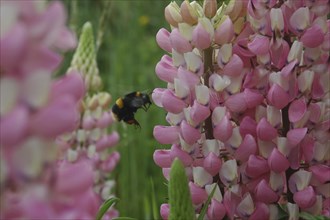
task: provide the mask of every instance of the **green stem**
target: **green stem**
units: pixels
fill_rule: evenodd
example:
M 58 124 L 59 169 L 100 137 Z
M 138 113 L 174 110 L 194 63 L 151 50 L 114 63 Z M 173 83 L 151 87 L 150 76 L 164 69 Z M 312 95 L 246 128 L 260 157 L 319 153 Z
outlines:
M 204 67 L 204 74 L 203 78 L 204 80 L 204 84 L 209 87 L 209 78 L 213 71 L 214 71 L 213 64 L 213 49 L 211 46 L 203 51 Z M 212 118 L 211 115 L 206 119 L 204 127 L 206 138 L 207 139 L 214 139 L 213 132 Z
M 288 132 L 290 129 L 290 124 L 288 112 L 289 108 L 289 104 L 283 108 L 282 111 L 282 121 L 283 125 L 282 136 L 285 137 L 286 137 Z M 289 180 L 291 176 L 295 171 L 290 166 L 288 170 L 286 170 L 286 177 L 287 187 L 289 183 Z M 288 190 L 286 195 L 287 197 L 287 201 L 291 203 L 294 203 L 293 197 L 293 193 L 289 190 Z

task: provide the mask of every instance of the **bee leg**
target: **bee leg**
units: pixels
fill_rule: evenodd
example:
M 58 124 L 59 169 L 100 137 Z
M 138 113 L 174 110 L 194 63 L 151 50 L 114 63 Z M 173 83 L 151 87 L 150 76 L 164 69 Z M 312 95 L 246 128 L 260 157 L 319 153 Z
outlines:
M 137 120 L 135 119 L 133 115 L 129 115 L 123 118 L 123 119 L 127 124 L 134 125 L 137 129 L 137 127 L 141 129 L 141 127 Z

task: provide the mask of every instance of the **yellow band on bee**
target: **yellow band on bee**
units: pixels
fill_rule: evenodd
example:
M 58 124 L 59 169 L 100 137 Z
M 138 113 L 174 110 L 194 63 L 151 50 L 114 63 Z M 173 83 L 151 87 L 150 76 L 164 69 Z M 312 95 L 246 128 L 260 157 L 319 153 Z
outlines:
M 122 98 L 118 98 L 120 99 L 117 99 L 115 103 L 116 103 L 116 104 L 119 108 L 123 108 L 124 104 Z
M 141 96 L 141 93 L 140 92 L 136 92 L 136 96 Z

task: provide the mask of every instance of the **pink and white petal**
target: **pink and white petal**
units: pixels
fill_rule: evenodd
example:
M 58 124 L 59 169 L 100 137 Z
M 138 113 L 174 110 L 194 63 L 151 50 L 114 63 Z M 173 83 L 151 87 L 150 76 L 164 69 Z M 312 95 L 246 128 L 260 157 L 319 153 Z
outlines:
M 290 18 L 289 22 L 293 29 L 299 32 L 301 32 L 305 30 L 310 24 L 310 15 L 309 8 L 307 7 L 302 7 L 300 8 L 294 12 Z
M 56 53 L 48 48 L 43 46 L 37 46 L 33 48 L 35 49 L 29 49 L 29 50 L 26 54 L 25 59 L 22 60 L 21 69 L 23 73 L 27 73 L 34 72 L 37 70 L 47 70 L 51 72 L 55 71 L 59 66 L 62 60 L 62 57 L 57 53 Z
M 218 156 L 217 156 L 212 152 L 210 152 L 206 157 L 203 162 L 203 166 L 205 169 L 207 171 L 213 176 L 219 173 L 222 163 L 222 162 Z
M 320 75 L 318 74 L 314 74 L 314 77 L 312 85 L 312 98 L 317 99 L 323 97 L 325 93 L 324 89 L 322 85 Z
M 279 173 L 283 172 L 289 168 L 290 164 L 287 158 L 276 148 L 274 148 L 271 153 L 268 159 L 268 164 L 271 170 L 277 173 Z
M 262 103 L 264 98 L 262 94 L 254 90 L 249 89 L 245 89 L 243 93 L 244 93 L 244 98 L 248 108 L 253 108 Z
M 20 87 L 19 83 L 16 79 L 9 77 L 2 77 L 0 81 L 0 117 L 4 117 L 11 112 L 12 112 L 16 105 L 19 99 Z
M 191 198 L 194 205 L 198 205 L 206 201 L 208 196 L 208 195 L 204 189 L 197 185 L 192 182 L 189 182 L 189 187 L 191 195 Z
M 289 116 L 289 120 L 294 123 L 298 121 L 303 117 L 307 110 L 307 106 L 305 101 L 303 100 L 305 99 L 297 99 L 299 100 L 295 100 L 290 104 L 288 112 Z
M 170 209 L 169 204 L 162 204 L 160 207 L 160 214 L 163 220 L 168 220 L 169 216 Z
M 90 187 L 92 187 L 93 183 L 93 171 L 92 166 L 87 160 L 83 160 L 75 163 L 66 162 L 64 161 L 58 164 L 56 171 L 57 173 L 57 180 L 55 184 L 55 192 L 66 195 L 78 195 L 86 191 Z
M 223 70 L 226 75 L 234 77 L 237 76 L 241 75 L 243 70 L 243 65 L 244 65 L 242 60 L 238 55 L 234 54 L 233 54 L 228 63 L 225 65 Z
M 308 187 L 301 191 L 294 193 L 293 199 L 299 207 L 304 209 L 309 208 L 314 205 L 314 204 L 316 201 L 316 197 L 315 192 L 312 186 L 308 186 Z
M 288 64 L 282 68 L 281 72 L 282 76 L 287 77 L 290 75 L 296 66 L 298 62 L 297 60 L 294 60 L 292 61 Z
M 154 162 L 160 167 L 163 168 L 170 168 L 172 163 L 172 158 L 170 154 L 170 150 L 155 150 L 154 154 L 153 155 Z
M 308 128 L 295 128 L 297 129 L 292 129 L 288 131 L 287 136 L 289 143 L 293 146 L 297 146 L 304 138 L 307 133 Z
M 232 135 L 233 131 L 233 127 L 231 122 L 227 116 L 224 116 L 219 123 L 214 126 L 213 131 L 214 138 L 215 138 L 223 142 L 227 141 Z
M 213 183 L 212 182 L 213 178 L 211 174 L 210 174 L 202 167 L 193 167 L 193 179 L 195 184 L 201 187 L 203 187 L 207 184 Z
M 309 169 L 312 173 L 313 174 L 312 178 L 315 179 L 316 179 L 321 183 L 323 184 L 330 181 L 330 167 L 325 165 L 320 164 L 316 164 L 316 165 L 310 167 Z
M 157 43 L 161 49 L 162 49 L 170 53 L 172 52 L 172 47 L 170 41 L 170 32 L 164 28 L 162 28 L 157 32 L 156 37 L 156 39 Z
M 292 193 L 294 193 L 298 191 L 300 191 L 306 188 L 310 183 L 310 181 L 312 177 L 312 172 L 311 172 L 304 170 L 298 170 L 298 171 L 291 175 L 290 179 L 289 180 L 289 188 Z
M 224 15 L 222 19 L 223 21 L 216 29 L 214 34 L 214 40 L 216 44 L 222 45 L 231 42 L 234 36 L 234 27 L 233 23 L 230 18 L 226 15 Z
M 226 209 L 224 205 L 220 202 L 215 199 L 211 199 L 211 203 L 209 207 L 208 206 L 207 215 L 208 219 L 212 220 L 217 219 L 223 219 L 223 218 L 226 214 Z
M 304 139 L 301 141 L 300 146 L 302 151 L 302 155 L 303 155 L 306 162 L 310 162 L 313 158 L 314 152 L 314 146 L 315 142 L 314 138 L 308 135 L 306 135 Z
M 60 99 L 56 99 L 47 106 L 39 111 L 39 112 L 32 116 L 30 124 L 31 131 L 38 135 L 48 138 L 52 138 L 64 133 L 73 131 L 76 128 L 79 116 L 76 103 L 72 96 L 64 96 Z
M 164 80 L 162 81 L 173 83 L 174 81 L 174 79 L 177 75 L 177 68 L 173 66 L 174 65 L 170 62 L 168 55 L 164 55 L 161 60 L 161 61 L 158 62 L 155 68 L 156 75 L 160 78 L 158 79 Z
M 180 159 L 184 166 L 186 167 L 191 165 L 193 161 L 193 160 L 190 154 L 179 147 L 181 146 L 177 144 L 173 144 L 171 148 L 170 155 L 172 159 L 173 162 L 175 158 L 176 158 Z
M 198 124 L 206 119 L 210 116 L 211 112 L 208 106 L 203 105 L 199 103 L 195 100 L 193 105 L 190 111 L 190 116 L 193 121 L 197 124 Z
M 271 188 L 265 180 L 264 179 L 260 181 L 255 190 L 255 194 L 256 198 L 257 201 L 262 202 L 267 204 L 274 203 L 278 201 L 279 197 Z
M 219 173 L 221 181 L 227 186 L 232 185 L 236 183 L 238 178 L 238 172 L 237 161 L 234 159 L 230 160 L 228 160 L 222 165 Z
M 263 55 L 267 53 L 269 49 L 270 42 L 268 37 L 261 35 L 256 35 L 250 43 L 248 43 L 248 47 L 250 51 L 256 55 Z
M 50 95 L 52 100 L 63 97 L 65 95 L 72 95 L 73 98 L 74 96 L 74 100 L 77 101 L 81 99 L 84 96 L 85 92 L 84 82 L 81 76 L 77 71 L 73 70 L 67 73 L 67 75 L 56 81 L 52 84 L 51 89 Z
M 242 120 L 240 124 L 240 125 L 239 129 L 242 136 L 243 137 L 248 134 L 250 134 L 254 137 L 258 136 L 257 135 L 256 131 L 257 125 L 256 121 L 250 117 L 249 116 L 245 116 Z
M 266 119 L 267 118 L 262 118 L 259 122 L 256 128 L 256 130 L 258 138 L 259 138 L 264 141 L 270 141 L 278 136 L 277 131 Z
M 235 152 L 235 158 L 241 162 L 246 162 L 248 159 L 250 155 L 255 155 L 257 152 L 257 144 L 253 136 L 249 134 L 247 134 L 244 138 L 244 140 L 243 141 Z
M 303 44 L 305 47 L 314 48 L 320 46 L 324 41 L 324 34 L 321 28 L 316 24 L 314 24 L 314 25 L 307 29 L 300 39 Z
M 120 138 L 118 133 L 116 132 L 114 132 L 109 135 L 106 135 L 104 136 L 96 142 L 96 151 L 102 151 L 110 147 L 112 147 L 118 143 Z
M 270 213 L 269 207 L 266 204 L 258 202 L 257 201 L 255 211 L 253 213 L 250 217 L 249 219 L 269 219 Z
M 313 114 L 310 114 L 309 120 L 314 123 L 315 123 L 319 122 L 321 115 L 321 109 L 320 105 L 319 105 L 315 103 L 310 103 L 308 107 L 308 111 L 312 113 Z
M 28 131 L 29 115 L 28 111 L 25 107 L 21 106 L 17 106 L 15 109 L 5 116 L 6 117 L 1 118 L 0 125 L 0 142 L 2 146 L 12 147 L 17 144 L 24 140 L 24 138 Z
M 162 97 L 165 90 L 166 92 L 166 89 L 161 88 L 157 88 L 153 90 L 152 95 L 152 99 L 155 104 L 159 107 L 163 107 L 162 104 Z
M 230 111 L 235 112 L 242 112 L 246 110 L 247 108 L 247 103 L 245 99 L 245 94 L 243 93 L 238 93 L 233 95 L 232 95 L 225 101 L 225 105 Z
M 200 19 L 200 20 L 195 28 L 194 28 L 192 36 L 192 42 L 197 49 L 203 50 L 207 48 L 211 45 L 211 38 L 210 33 L 207 32 L 200 21 L 203 19 Z
M 255 178 L 260 176 L 270 171 L 266 159 L 260 156 L 252 155 L 250 155 L 246 165 L 245 174 L 248 176 L 252 178 Z
M 201 135 L 200 130 L 193 127 L 187 123 L 188 122 L 184 120 L 181 122 L 180 131 L 181 129 L 181 134 L 186 143 L 190 144 L 191 145 L 198 141 L 201 137 Z
M 183 110 L 187 105 L 183 100 L 179 98 L 174 95 L 173 91 L 172 91 L 168 89 L 163 92 L 161 100 L 161 104 L 164 108 L 167 111 L 172 113 L 177 114 L 183 111 Z
M 179 141 L 179 131 L 180 131 L 178 126 L 164 126 L 158 125 L 156 126 L 155 126 L 153 131 L 153 135 L 157 141 L 161 144 L 171 144 L 175 143 Z
M 250 194 L 251 193 L 247 193 L 243 198 L 239 204 L 238 203 L 237 210 L 237 214 L 243 218 L 244 217 L 249 216 L 254 212 L 255 208 L 254 202 Z
M 183 82 L 190 88 L 193 88 L 200 83 L 200 77 L 196 74 L 186 69 L 181 66 L 178 69 L 178 78 Z
M 271 87 L 269 91 L 268 90 L 267 98 L 270 104 L 274 106 L 279 109 L 281 109 L 285 107 L 289 102 L 289 94 L 280 86 L 275 83 L 271 86 Z
M 75 33 L 66 28 L 62 28 L 59 33 L 59 35 L 55 41 L 54 43 L 56 47 L 57 48 L 63 51 L 64 51 L 76 48 L 77 44 L 77 39 Z
M 7 73 L 12 73 L 15 67 L 16 69 L 17 67 L 17 63 L 21 61 L 26 53 L 28 36 L 27 35 L 27 31 L 24 25 L 19 23 L 12 28 L 10 30 L 5 36 L 1 36 L 0 45 L 0 54 L 1 58 L 0 63 L 1 69 Z
M 180 53 L 184 53 L 192 51 L 192 46 L 187 39 L 184 38 L 179 31 L 179 29 L 178 28 L 174 28 L 171 33 L 169 39 L 170 37 L 170 42 L 172 46 L 172 48 L 176 50 L 176 51 Z

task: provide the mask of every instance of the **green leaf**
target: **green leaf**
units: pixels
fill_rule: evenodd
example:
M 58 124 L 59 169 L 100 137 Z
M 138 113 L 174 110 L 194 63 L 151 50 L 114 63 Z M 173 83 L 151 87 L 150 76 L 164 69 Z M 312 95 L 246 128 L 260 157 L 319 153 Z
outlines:
M 113 204 L 115 204 L 118 200 L 119 202 L 119 199 L 115 197 L 111 197 L 113 198 L 110 198 L 103 203 L 99 209 L 99 210 L 96 216 L 96 220 L 101 220 L 103 216 Z
M 129 217 L 116 217 L 118 218 L 113 218 L 113 220 L 137 220 L 137 219 Z
M 153 219 L 159 219 L 158 213 L 159 213 L 157 204 L 156 199 L 156 195 L 154 187 L 154 183 L 152 178 L 150 178 L 151 188 L 151 199 L 152 213 Z
M 330 218 L 329 218 L 325 216 L 319 216 L 321 215 L 316 216 L 306 212 L 301 212 L 299 215 L 300 218 L 307 220 L 329 220 Z
M 193 207 L 190 192 L 188 185 L 188 182 L 184 167 L 181 161 L 177 157 L 173 162 L 171 167 L 169 185 L 169 201 L 170 209 L 169 220 L 191 220 L 195 219 L 195 211 Z
M 208 197 L 208 198 L 203 207 L 198 217 L 198 220 L 203 220 L 205 215 L 207 211 L 207 209 L 215 192 L 217 184 L 216 183 L 212 190 Z
M 279 220 L 283 220 L 288 219 L 288 214 L 286 209 L 287 209 L 285 205 L 279 205 L 278 203 L 277 207 L 278 211 L 278 218 Z

